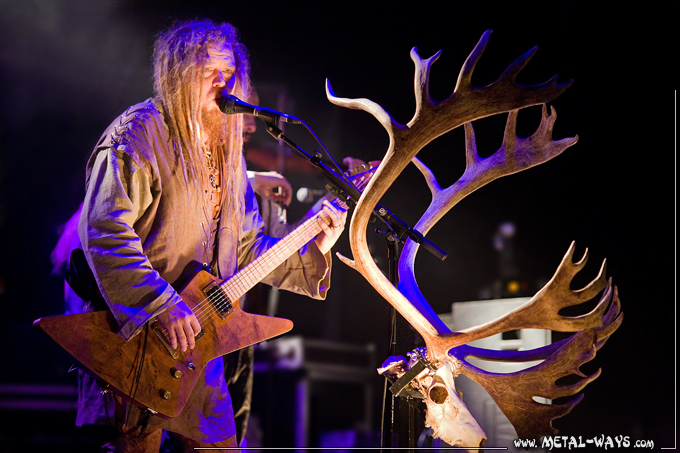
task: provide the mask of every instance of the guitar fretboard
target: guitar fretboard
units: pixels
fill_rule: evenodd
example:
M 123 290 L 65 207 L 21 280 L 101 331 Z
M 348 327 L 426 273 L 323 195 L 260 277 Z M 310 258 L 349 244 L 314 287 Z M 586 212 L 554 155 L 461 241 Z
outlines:
M 331 225 L 331 219 L 323 210 L 306 221 L 245 267 L 226 281 L 221 284 L 221 288 L 230 301 L 236 301 L 294 253 L 322 231 L 316 219 L 321 218 L 326 224 Z

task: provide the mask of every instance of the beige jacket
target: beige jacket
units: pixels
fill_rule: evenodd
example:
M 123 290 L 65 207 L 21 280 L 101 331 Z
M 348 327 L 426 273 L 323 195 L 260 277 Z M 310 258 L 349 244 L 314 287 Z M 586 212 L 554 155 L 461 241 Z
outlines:
M 80 240 L 101 292 L 121 328 L 119 334 L 127 340 L 140 332 L 145 323 L 181 299 L 172 285 L 186 272 L 191 273 L 204 269 L 221 278 L 227 278 L 273 245 L 278 240 L 262 234 L 263 224 L 253 192 L 244 174 L 240 196 L 246 201 L 241 232 L 236 237 L 212 219 L 209 196 L 202 187 L 188 184 L 181 162 L 177 162 L 162 115 L 151 99 L 130 108 L 110 125 L 95 148 L 87 166 L 87 191 L 79 227 Z M 219 358 L 209 363 L 180 417 L 164 421 L 152 418 L 151 423 L 200 441 L 206 442 L 223 440 L 235 434 L 230 400 L 224 380 L 223 361 Z M 313 240 L 265 278 L 263 282 L 323 300 L 330 283 L 330 254 L 323 256 Z M 83 375 L 77 424 L 106 423 L 112 420 L 113 412 L 89 377 Z

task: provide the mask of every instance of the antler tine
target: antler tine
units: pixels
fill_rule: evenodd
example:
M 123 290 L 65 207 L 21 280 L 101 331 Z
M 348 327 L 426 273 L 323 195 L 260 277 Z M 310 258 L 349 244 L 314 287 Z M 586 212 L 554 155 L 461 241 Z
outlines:
M 612 302 L 607 312 L 603 317 L 603 327 L 595 329 L 597 334 L 595 346 L 598 351 L 606 342 L 611 335 L 618 329 L 622 322 L 624 316 L 622 312 L 620 312 L 621 306 L 620 300 L 618 296 L 618 288 L 613 285 L 613 293 Z
M 407 127 L 411 127 L 413 122 L 417 120 L 420 117 L 421 107 L 424 104 L 429 107 L 435 106 L 429 95 L 429 77 L 431 65 L 438 59 L 441 54 L 441 50 L 431 57 L 427 59 L 423 60 L 417 52 L 417 48 L 413 47 L 410 53 L 411 58 L 415 66 L 414 88 L 416 103 L 416 109 L 413 118 L 407 125 Z
M 336 97 L 329 80 L 326 78 L 326 91 L 327 97 L 333 104 L 347 108 L 365 111 L 375 117 L 389 133 L 394 127 L 399 127 L 400 125 L 378 104 L 366 98 L 354 99 Z
M 492 30 L 486 30 L 464 63 L 459 74 L 456 85 L 454 89 L 454 93 L 459 91 L 465 87 L 471 86 L 471 78 L 477 63 L 483 54 L 488 44 Z
M 440 192 L 441 188 L 438 183 L 433 173 L 421 160 L 416 157 L 413 157 L 412 161 L 416 167 L 420 170 L 424 177 L 428 186 L 433 194 Z

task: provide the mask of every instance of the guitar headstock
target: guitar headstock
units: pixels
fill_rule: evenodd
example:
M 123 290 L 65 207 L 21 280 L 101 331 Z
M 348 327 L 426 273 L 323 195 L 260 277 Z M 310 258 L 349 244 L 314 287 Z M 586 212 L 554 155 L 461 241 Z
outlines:
M 351 170 L 349 170 L 344 173 L 354 184 L 360 191 L 364 189 L 377 169 L 381 161 L 370 161 L 362 165 L 358 166 Z
M 354 169 L 345 171 L 344 175 L 351 180 L 351 181 L 359 191 L 362 191 L 366 186 L 377 169 L 381 161 L 369 161 L 369 162 L 356 167 Z M 346 210 L 348 209 L 348 204 L 340 198 L 336 198 L 332 203 Z M 340 194 L 333 190 L 330 184 L 325 187 L 330 192 L 339 197 Z
M 349 178 L 356 188 L 360 192 L 365 188 L 381 162 L 379 161 L 372 161 L 362 164 L 350 170 L 344 172 L 345 177 Z M 347 211 L 349 207 L 346 201 L 348 198 L 336 187 L 331 184 L 327 184 L 326 189 L 330 192 L 317 202 L 317 204 L 325 199 L 330 201 L 335 207 L 339 207 Z M 323 211 L 319 211 L 317 216 L 330 226 L 332 221 Z M 336 196 L 331 201 L 331 196 Z M 353 200 L 347 200 L 353 204 Z M 320 210 L 320 203 L 318 206 Z

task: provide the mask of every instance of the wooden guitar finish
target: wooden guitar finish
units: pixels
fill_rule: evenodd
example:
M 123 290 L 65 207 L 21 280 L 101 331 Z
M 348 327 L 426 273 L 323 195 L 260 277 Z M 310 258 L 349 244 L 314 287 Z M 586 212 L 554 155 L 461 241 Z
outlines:
M 158 322 L 151 323 L 145 331 L 127 341 L 117 335 L 118 325 L 109 310 L 82 314 L 45 317 L 35 321 L 33 325 L 47 334 L 94 375 L 107 383 L 113 391 L 143 407 L 151 409 L 164 418 L 174 417 L 180 414 L 206 364 L 211 360 L 237 350 L 287 332 L 293 327 L 292 321 L 286 319 L 256 315 L 245 312 L 233 302 L 231 312 L 223 319 L 212 306 L 206 309 L 212 311 L 211 322 L 201 322 L 202 330 L 196 344 L 196 348 L 183 353 L 178 349 L 171 352 L 165 345 L 165 337 Z M 180 293 L 181 298 L 193 309 L 207 297 L 203 289 L 220 280 L 201 270 Z
M 126 399 L 165 418 L 175 417 L 181 413 L 200 375 L 208 362 L 223 355 L 290 331 L 293 325 L 291 320 L 246 313 L 239 306 L 237 300 L 288 258 L 322 231 L 316 219 L 320 218 L 327 224 L 331 223 L 329 216 L 322 211 L 306 221 L 260 256 L 227 280 L 223 281 L 204 271 L 197 273 L 181 291 L 180 296 L 194 312 L 202 328 L 196 339 L 196 347 L 184 353 L 170 349 L 167 334 L 157 321 L 150 322 L 143 332 L 127 341 L 117 335 L 120 326 L 108 310 L 82 314 L 45 317 L 34 321 L 34 327 L 48 335 L 94 375 L 109 385 L 111 389 Z M 374 171 L 376 162 L 372 162 L 370 167 L 360 167 L 347 175 L 352 176 L 358 188 L 363 188 Z M 336 204 L 345 204 L 336 199 Z

